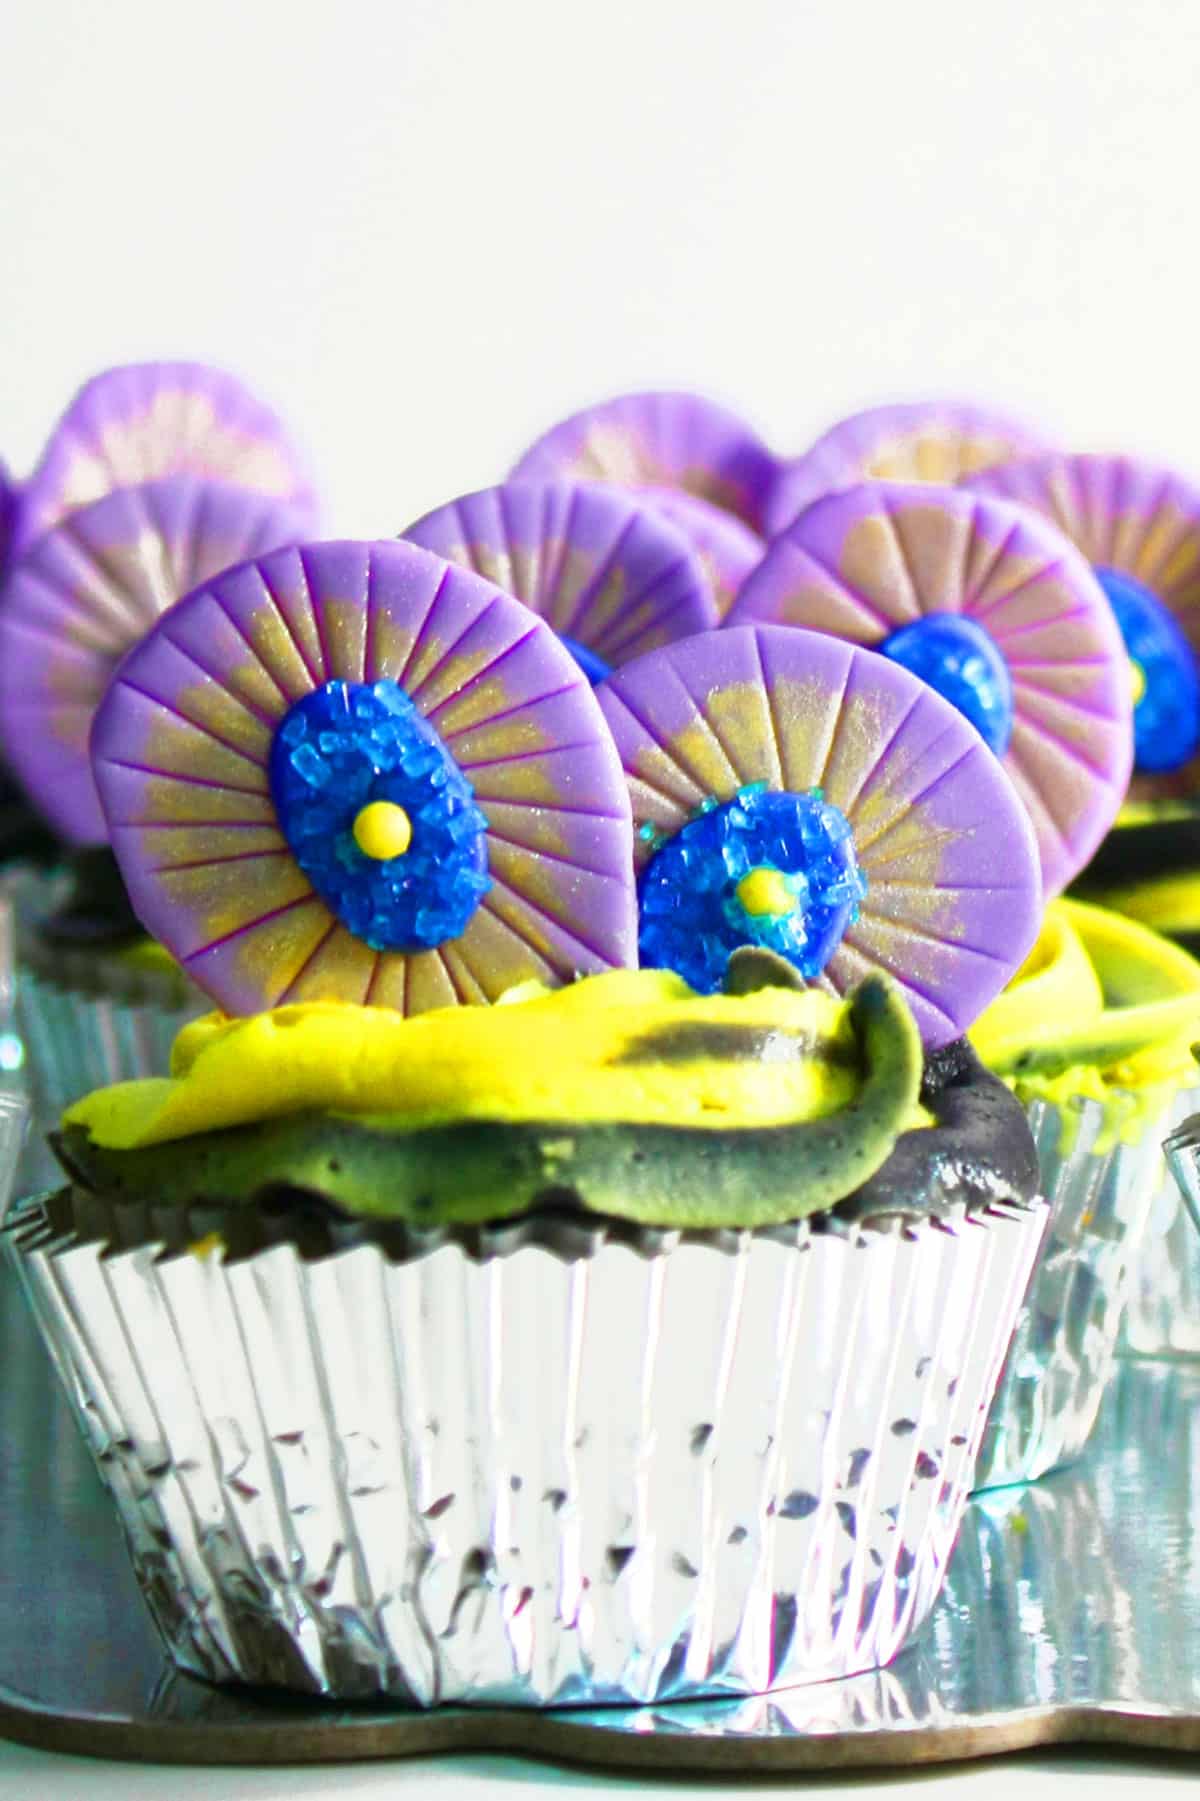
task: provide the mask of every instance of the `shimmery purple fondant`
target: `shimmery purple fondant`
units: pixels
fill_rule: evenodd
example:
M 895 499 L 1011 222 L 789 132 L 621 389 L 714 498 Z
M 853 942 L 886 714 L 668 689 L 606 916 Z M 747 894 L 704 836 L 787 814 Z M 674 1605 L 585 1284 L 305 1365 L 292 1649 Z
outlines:
M 1018 969 L 1036 937 L 1042 909 L 1037 854 L 1029 821 L 997 761 L 957 711 L 900 666 L 830 637 L 782 627 L 727 627 L 655 652 L 615 673 L 598 693 L 630 783 L 637 855 L 642 863 L 710 797 L 723 802 L 749 782 L 800 794 L 815 787 L 847 816 L 868 892 L 829 965 L 826 973 L 840 991 L 881 967 L 901 984 L 928 1046 L 938 1046 L 959 1037 Z
M 18 491 L 4 464 L 0 461 L 0 583 L 4 578 L 10 549 L 15 533 Z
M 277 501 L 219 484 L 178 477 L 122 489 L 72 514 L 39 538 L 13 566 L 0 609 L 0 738 L 6 759 L 36 806 L 64 839 L 75 844 L 103 844 L 108 835 L 87 758 L 91 720 L 118 661 L 163 611 L 199 582 L 247 558 L 304 536 L 306 518 Z
M 645 497 L 689 538 L 705 569 L 716 599 L 719 616 L 723 618 L 728 614 L 743 583 L 765 553 L 765 540 L 734 514 L 682 489 L 649 487 L 641 491 Z
M 1049 453 L 994 467 L 963 484 L 975 492 L 1030 509 L 1048 520 L 1073 543 L 1093 567 L 1127 576 L 1148 590 L 1174 618 L 1200 661 L 1200 487 L 1173 471 L 1128 457 L 1090 454 Z M 1176 770 L 1160 774 L 1135 774 L 1129 798 L 1144 801 L 1194 795 L 1200 785 L 1200 756 Z
M 642 499 L 599 484 L 511 482 L 463 496 L 430 513 L 405 530 L 404 538 L 493 581 L 547 620 L 556 632 L 592 650 L 611 668 L 660 645 L 714 626 L 719 618 L 714 592 L 688 537 Z
M 277 416 L 232 375 L 206 365 L 189 362 L 150 362 L 113 368 L 90 379 L 78 391 L 53 430 L 25 488 L 14 552 L 21 551 L 68 513 L 117 489 L 174 474 L 236 485 L 284 503 L 305 517 L 308 536 L 316 526 L 316 501 L 304 459 Z
M 584 409 L 551 428 L 522 455 L 510 479 L 545 481 L 567 479 L 608 481 L 629 488 L 662 487 L 683 489 L 738 515 L 755 530 L 761 529 L 763 502 L 776 477 L 777 461 L 757 434 L 731 411 L 701 396 L 680 392 L 645 392 L 623 395 Z
M 956 482 L 974 470 L 1040 449 L 1041 441 L 1023 425 L 996 411 L 969 403 L 924 401 L 880 406 L 857 413 L 835 424 L 802 456 L 781 465 L 764 506 L 764 523 L 770 535 L 786 529 L 812 501 L 870 478 Z
M 260 558 L 201 586 L 163 618 L 122 664 L 97 715 L 92 738 L 93 767 L 116 853 L 138 915 L 222 1008 L 250 1012 L 288 1000 L 341 999 L 414 1011 L 464 1001 L 492 1001 L 516 981 L 536 977 L 553 982 L 637 960 L 628 798 L 620 764 L 594 694 L 568 651 L 542 621 L 499 588 L 410 544 L 342 542 L 303 546 Z M 332 917 L 293 859 L 275 818 L 267 773 L 274 732 L 294 702 L 328 681 L 372 682 L 394 679 L 436 729 L 486 815 L 489 890 L 460 938 L 416 955 L 373 951 Z
M 1086 863 L 1115 817 L 1128 787 L 1132 758 L 1132 706 L 1127 658 L 1111 610 L 1089 566 L 1057 530 L 1023 509 L 960 489 L 922 484 L 866 483 L 816 501 L 772 545 L 741 591 L 731 622 L 767 621 L 816 629 L 864 646 L 877 647 L 896 629 L 931 613 L 962 613 L 986 629 L 1008 664 L 1013 686 L 1014 728 L 1003 764 L 1035 823 L 1046 895 L 1058 893 Z

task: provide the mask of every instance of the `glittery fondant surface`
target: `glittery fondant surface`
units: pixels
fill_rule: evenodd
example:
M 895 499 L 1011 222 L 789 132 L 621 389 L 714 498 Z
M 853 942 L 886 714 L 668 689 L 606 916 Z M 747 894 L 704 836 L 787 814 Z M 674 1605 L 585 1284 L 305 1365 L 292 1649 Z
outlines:
M 1123 456 L 1048 454 L 1005 464 L 972 479 L 968 485 L 974 491 L 1024 506 L 1052 521 L 1094 567 L 1132 578 L 1160 602 L 1178 623 L 1195 656 L 1200 660 L 1200 488 L 1169 470 Z M 1200 789 L 1200 757 L 1194 757 L 1169 772 L 1138 771 L 1130 787 L 1131 798 L 1143 801 L 1190 794 Z
M 647 487 L 640 492 L 656 509 L 687 535 L 699 557 L 716 600 L 719 617 L 727 615 L 744 581 L 765 552 L 766 541 L 738 516 L 707 500 L 679 488 Z
M 472 569 L 516 596 L 546 620 L 559 635 L 598 655 L 610 669 L 659 645 L 714 626 L 719 616 L 714 592 L 689 538 L 640 498 L 597 484 L 513 482 L 463 496 L 417 521 L 402 536 L 453 563 Z
M 303 457 L 277 416 L 231 374 L 194 362 L 150 362 L 112 368 L 84 383 L 58 421 L 24 490 L 16 549 L 23 549 L 67 514 L 120 488 L 171 475 L 183 475 L 232 484 L 286 503 L 305 516 L 305 535 L 313 534 L 317 507 Z
M 11 545 L 14 537 L 18 499 L 18 491 L 4 464 L 0 461 L 0 581 L 3 579 Z
M 37 807 L 69 843 L 101 844 L 108 835 L 88 761 L 88 737 L 94 713 L 119 659 L 163 611 L 200 582 L 234 564 L 305 535 L 306 516 L 261 495 L 185 476 L 122 489 L 72 513 L 35 543 L 12 567 L 0 611 L 0 741 L 6 758 Z
M 743 590 L 730 621 L 773 621 L 817 629 L 867 647 L 879 647 L 896 629 L 933 614 L 959 613 L 984 627 L 1008 666 L 1013 688 L 1014 728 L 1002 763 L 1034 821 L 1047 896 L 1057 893 L 1087 861 L 1113 820 L 1126 792 L 1132 759 L 1132 709 L 1128 663 L 1112 612 L 1094 575 L 1078 552 L 1053 527 L 1007 503 L 957 489 L 913 484 L 865 483 L 814 503 L 788 531 L 777 538 Z
M 584 409 L 551 428 L 524 453 L 511 474 L 513 479 L 546 481 L 566 478 L 612 482 L 629 488 L 662 487 L 683 489 L 736 514 L 755 530 L 761 530 L 763 502 L 776 476 L 777 461 L 757 434 L 731 411 L 701 396 L 682 392 L 643 392 L 620 396 Z
M 341 542 L 277 551 L 203 585 L 163 618 L 124 663 L 97 716 L 92 743 L 96 779 L 128 889 L 142 920 L 226 1012 L 245 1013 L 287 1001 L 329 998 L 390 1006 L 412 1013 L 458 1002 L 493 1000 L 516 982 L 536 977 L 552 983 L 636 960 L 636 907 L 631 866 L 629 804 L 621 767 L 591 688 L 553 632 L 510 595 L 410 544 Z M 377 951 L 347 929 L 314 890 L 288 846 L 272 798 L 268 766 L 276 730 L 294 704 L 328 682 L 396 682 L 438 733 L 486 817 L 489 888 L 460 937 L 425 952 Z
M 1041 905 L 1036 849 L 1029 821 L 996 759 L 955 709 L 901 667 L 829 636 L 776 627 L 726 628 L 655 652 L 615 673 L 598 693 L 628 776 L 635 826 L 635 853 L 642 865 L 709 800 L 728 801 L 747 783 L 802 794 L 816 787 L 849 821 L 857 864 L 867 884 L 858 919 L 848 927 L 826 970 L 839 991 L 880 967 L 899 980 L 928 1045 L 941 1045 L 958 1037 L 1005 984 L 1035 940 Z
M 971 404 L 929 401 L 878 406 L 841 420 L 815 442 L 805 454 L 781 466 L 764 508 L 766 528 L 773 534 L 785 529 L 815 499 L 868 479 L 922 481 L 951 485 L 980 469 L 1040 450 L 1043 444 L 1026 427 L 993 410 Z

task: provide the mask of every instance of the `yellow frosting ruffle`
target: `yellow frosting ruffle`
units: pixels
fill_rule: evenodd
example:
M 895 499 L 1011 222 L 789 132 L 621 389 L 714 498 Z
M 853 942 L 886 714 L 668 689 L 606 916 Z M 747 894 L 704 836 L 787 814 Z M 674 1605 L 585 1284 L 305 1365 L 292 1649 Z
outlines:
M 1006 990 L 977 1021 L 969 1036 L 983 1061 L 1006 1080 L 1024 1102 L 1040 1098 L 1067 1110 L 1075 1096 L 1100 1101 L 1106 1113 L 1098 1150 L 1120 1138 L 1135 1141 L 1178 1089 L 1198 1076 L 1192 1046 L 1200 1037 L 1200 962 L 1144 926 L 1105 909 L 1077 901 L 1058 900 L 1049 904 L 1036 947 Z
M 388 1009 L 337 1003 L 296 1004 L 241 1019 L 211 1014 L 184 1027 L 175 1041 L 171 1077 L 126 1083 L 96 1091 L 66 1110 L 64 1124 L 82 1126 L 104 1148 L 125 1150 L 305 1111 L 389 1118 L 404 1130 L 455 1120 L 665 1123 L 703 1127 L 766 1126 L 832 1114 L 852 1101 L 862 1078 L 847 1002 L 815 989 L 764 988 L 743 996 L 697 996 L 673 973 L 646 970 L 610 972 L 550 993 L 528 983 L 494 1007 L 455 1007 L 407 1017 Z M 754 1030 L 754 1049 L 740 1055 L 716 1037 L 705 1043 L 704 1028 Z M 795 1035 L 807 1041 L 797 1056 Z

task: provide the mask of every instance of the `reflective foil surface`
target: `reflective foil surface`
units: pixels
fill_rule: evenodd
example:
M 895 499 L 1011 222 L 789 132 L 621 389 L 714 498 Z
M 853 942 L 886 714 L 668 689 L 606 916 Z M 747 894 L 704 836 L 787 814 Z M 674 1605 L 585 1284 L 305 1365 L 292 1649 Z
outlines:
M 1158 1166 L 1155 1190 L 1139 1252 L 1133 1268 L 1122 1336 L 1122 1350 L 1139 1355 L 1200 1354 L 1200 1230 L 1192 1221 L 1182 1201 L 1180 1190 L 1165 1160 Z M 1177 1131 L 1191 1115 L 1200 1111 L 1200 1085 L 1180 1090 L 1163 1125 L 1163 1135 Z
M 284 1763 L 484 1748 L 658 1772 L 782 1773 L 858 1765 L 895 1769 L 918 1761 L 990 1754 L 1024 1745 L 1089 1741 L 1200 1750 L 1200 1364 L 1128 1360 L 1118 1366 L 1090 1446 L 1077 1465 L 1029 1486 L 969 1502 L 943 1592 L 928 1621 L 886 1670 L 749 1697 L 594 1709 L 406 1708 L 393 1702 L 343 1704 L 197 1680 L 172 1665 L 142 1606 L 109 1495 L 102 1487 L 6 1260 L 0 1258 L 0 1441 L 5 1444 L 4 1506 L 0 1508 L 0 1731 L 51 1748 L 189 1762 Z
M 1162 1123 L 1149 1127 L 1135 1146 L 1119 1143 L 1098 1154 L 1095 1149 L 1104 1116 L 1096 1101 L 1079 1100 L 1077 1119 L 1068 1123 L 1060 1109 L 1039 1101 L 1027 1108 L 1052 1214 L 985 1430 L 974 1485 L 983 1490 L 1033 1479 L 1077 1458 L 1093 1429 L 1112 1369 L 1133 1266 L 1162 1168 Z
M 803 1227 L 695 1241 L 659 1233 L 633 1245 L 598 1234 L 586 1255 L 564 1253 L 511 1227 L 469 1252 L 452 1238 L 401 1262 L 369 1243 L 304 1262 L 288 1243 L 227 1263 L 220 1252 L 159 1257 L 153 1244 L 103 1255 L 103 1241 L 55 1238 L 37 1205 L 16 1210 L 5 1238 L 122 1523 L 143 1594 L 178 1667 L 195 1674 L 345 1698 L 531 1705 L 666 1701 L 809 1682 L 887 1664 L 936 1599 L 966 1499 L 983 1419 L 1046 1220 L 1044 1203 L 862 1230 Z
M 44 1136 L 57 1126 L 63 1108 L 93 1089 L 120 1081 L 163 1075 L 169 1069 L 171 1045 L 185 1022 L 210 1008 L 199 992 L 188 1006 L 166 1006 L 157 1000 L 95 994 L 59 984 L 22 966 L 16 983 L 15 1027 L 23 1048 L 24 1078 L 30 1097 L 33 1119 L 16 1178 L 17 1194 L 29 1194 L 63 1181 L 63 1174 Z

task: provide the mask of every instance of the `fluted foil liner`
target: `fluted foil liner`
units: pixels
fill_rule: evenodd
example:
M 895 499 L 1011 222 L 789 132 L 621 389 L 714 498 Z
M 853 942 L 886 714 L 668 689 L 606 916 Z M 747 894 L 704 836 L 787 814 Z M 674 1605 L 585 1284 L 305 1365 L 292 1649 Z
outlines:
M 4 1220 L 11 1198 L 17 1166 L 26 1133 L 28 1117 L 28 1100 L 20 1089 L 0 1085 L 0 1224 Z
M 1071 1119 L 1063 1109 L 1040 1100 L 1028 1104 L 1027 1115 L 1037 1145 L 1043 1190 L 1050 1205 L 1050 1225 L 1034 1270 L 984 1432 L 975 1481 L 976 1491 L 1032 1480 L 1079 1457 L 1092 1431 L 1112 1372 L 1134 1262 L 1138 1254 L 1161 1163 L 1161 1121 L 1149 1124 L 1134 1144 L 1119 1142 L 1098 1151 L 1105 1114 L 1099 1102 L 1076 1096 Z
M 211 1004 L 196 990 L 184 1004 L 166 1004 L 149 982 L 141 999 L 135 983 L 123 994 L 94 993 L 57 983 L 25 966 L 19 970 L 15 991 L 15 1027 L 23 1048 L 24 1078 L 31 1102 L 31 1126 L 17 1174 L 17 1193 L 28 1194 L 60 1184 L 64 1176 L 46 1141 L 46 1134 L 57 1127 L 64 1108 L 92 1090 L 116 1082 L 168 1074 L 173 1039 L 187 1021 L 210 1009 Z
M 1155 1189 L 1138 1257 L 1133 1270 L 1122 1336 L 1122 1350 L 1133 1355 L 1200 1354 L 1200 1233 L 1182 1201 L 1180 1189 L 1165 1158 L 1158 1164 Z M 1180 1090 L 1166 1116 L 1166 1136 L 1175 1134 L 1189 1117 L 1200 1111 L 1200 1083 Z
M 959 1526 L 985 1415 L 1047 1217 L 1042 1201 L 855 1228 L 824 1218 L 786 1230 L 717 1235 L 591 1233 L 586 1255 L 521 1225 L 434 1242 L 423 1253 L 396 1260 L 371 1241 L 308 1260 L 287 1242 L 242 1258 L 105 1247 L 104 1237 L 58 1234 L 43 1203 L 25 1203 L 3 1234 L 122 1522 L 145 1598 L 177 1664 L 206 1678 L 276 1684 L 318 1695 L 548 1706 L 747 1694 L 885 1665 L 931 1607 Z

